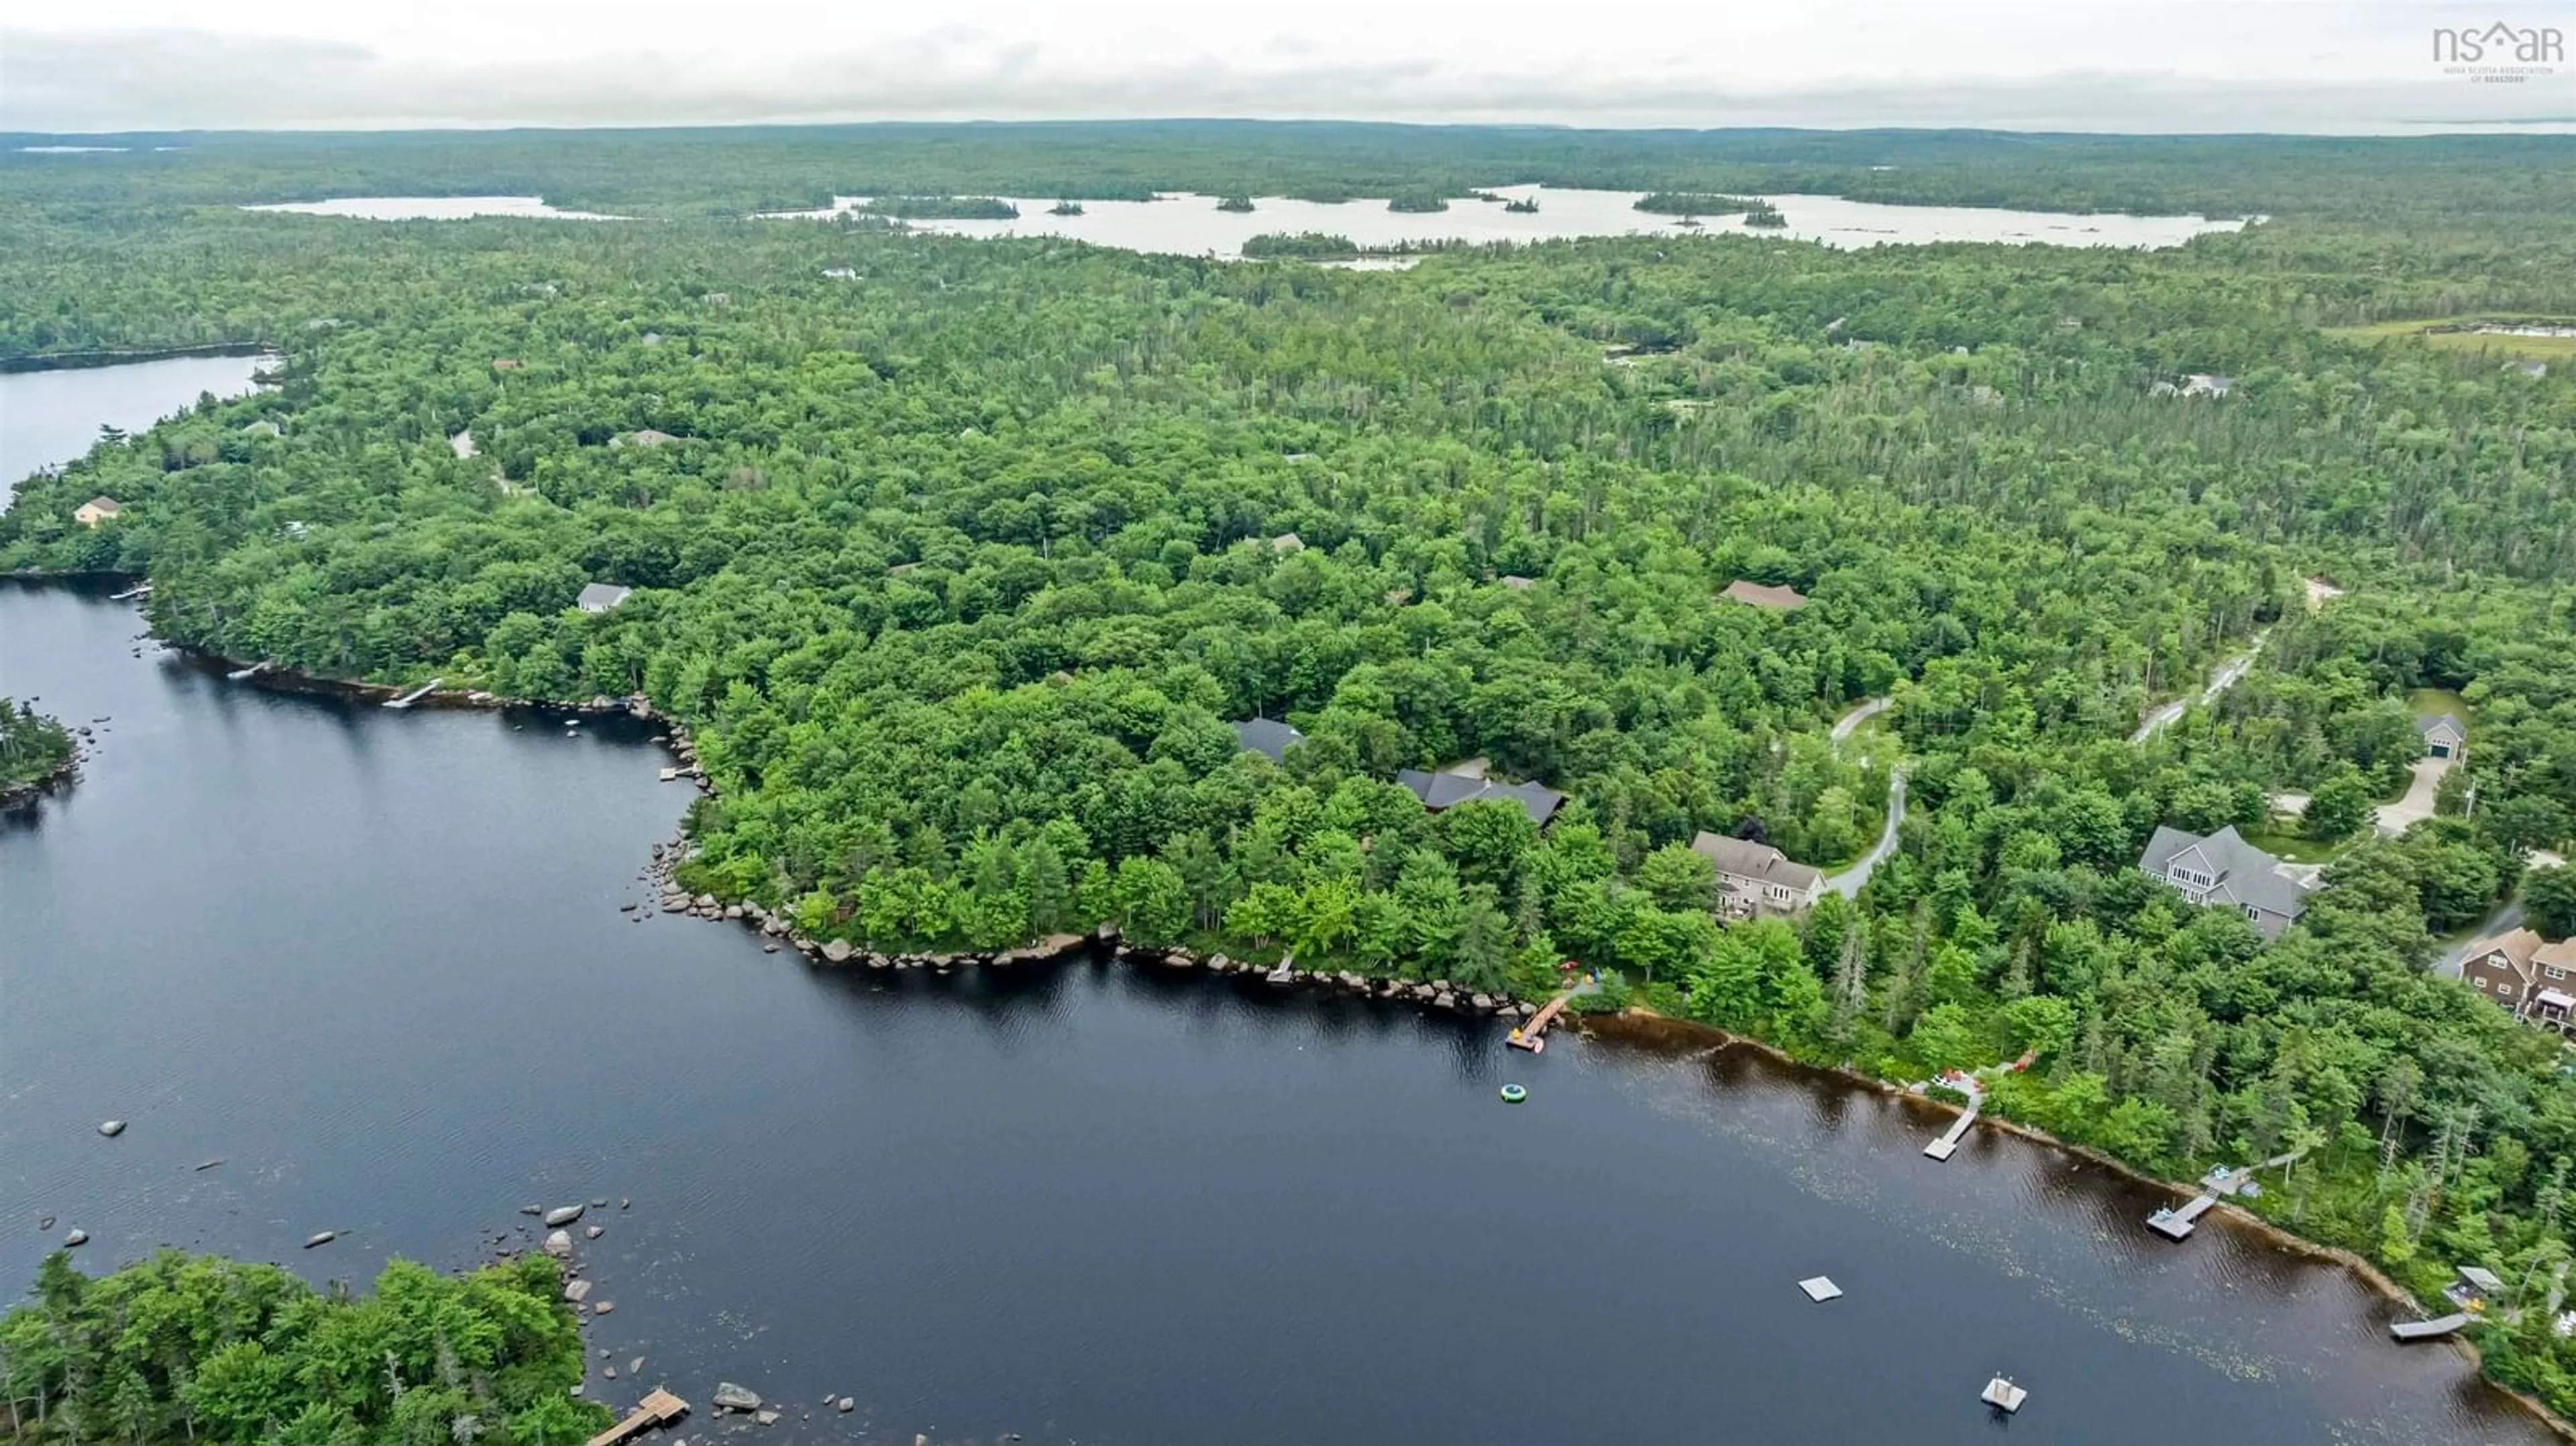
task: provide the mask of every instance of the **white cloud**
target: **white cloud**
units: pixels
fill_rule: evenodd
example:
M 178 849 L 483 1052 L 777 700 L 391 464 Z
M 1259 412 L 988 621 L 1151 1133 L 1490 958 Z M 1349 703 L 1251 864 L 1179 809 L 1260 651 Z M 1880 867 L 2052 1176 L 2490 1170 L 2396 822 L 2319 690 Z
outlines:
M 1808 0 L 1780 5 L 1518 12 L 1497 3 L 1310 0 L 1279 9 L 1129 0 L 1081 8 L 1023 0 L 959 0 L 935 30 L 891 6 L 836 13 L 789 0 L 632 0 L 606 25 L 596 8 L 543 0 L 452 0 L 435 8 L 272 0 L 252 12 L 269 34 L 206 29 L 194 0 L 91 0 L 78 30 L 19 30 L 0 35 L 0 129 L 55 131 L 232 127 L 619 125 L 784 121 L 1211 115 L 1661 125 L 1948 125 L 2138 131 L 2387 129 L 2407 122 L 2576 117 L 2576 65 L 2520 84 L 2477 84 L 2443 73 L 2430 54 L 2431 27 L 2465 20 L 2547 24 L 2550 11 L 2449 0 L 2335 5 L 2308 0 L 1999 0 L 1956 6 L 1909 0 Z

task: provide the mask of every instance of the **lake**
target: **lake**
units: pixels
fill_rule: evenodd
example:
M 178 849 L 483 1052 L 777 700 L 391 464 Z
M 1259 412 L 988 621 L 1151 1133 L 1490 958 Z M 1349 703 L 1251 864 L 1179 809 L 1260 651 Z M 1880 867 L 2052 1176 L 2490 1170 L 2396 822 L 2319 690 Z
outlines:
M 511 217 L 598 221 L 629 218 L 557 208 L 534 196 L 450 196 L 446 197 L 366 197 L 327 199 L 322 201 L 244 205 L 243 210 L 391 221 L 420 219 L 447 220 L 481 217 Z
M 727 1379 L 789 1405 L 777 1437 L 826 1442 L 1236 1443 L 1991 1442 L 1999 1426 L 1973 1398 L 1999 1368 L 2033 1391 L 2011 1433 L 2038 1442 L 2533 1443 L 2552 1439 L 2482 1385 L 2452 1348 L 2390 1345 L 2384 1307 L 2348 1275 L 2216 1219 L 2179 1247 L 2142 1226 L 2161 1196 L 2058 1152 L 1981 1130 L 1942 1166 L 1918 1154 L 1943 1117 L 1739 1050 L 1565 1036 L 1541 1058 L 1505 1050 L 1496 1022 L 1093 960 L 951 976 L 820 971 L 734 927 L 652 913 L 642 865 L 687 801 L 638 723 L 523 712 L 411 711 L 227 682 L 219 669 L 136 641 L 141 619 L 97 590 L 0 582 L 0 689 L 102 730 L 82 781 L 0 830 L 0 1272 L 17 1288 L 64 1229 L 91 1231 L 79 1264 L 100 1271 L 166 1241 L 364 1280 L 391 1254 L 469 1264 L 498 1231 L 531 1243 L 519 1205 L 609 1198 L 583 1262 L 616 1314 L 592 1322 L 594 1395 L 622 1403 L 657 1382 L 700 1404 Z M 1812 1306 L 1793 1282 L 1821 1272 L 1849 1294 Z M 29 416 L 0 376 L 0 419 Z
M 192 405 L 203 392 L 226 398 L 249 391 L 262 359 L 253 355 L 180 357 L 103 367 L 79 367 L 0 374 L 0 511 L 10 505 L 17 483 L 37 468 L 77 459 L 97 441 L 102 424 L 133 432 Z
M 1259 197 L 1251 214 L 1218 211 L 1215 196 L 1177 195 L 1154 201 L 1085 201 L 1082 216 L 1050 216 L 1053 198 L 1012 198 L 1021 216 L 1005 221 L 931 220 L 907 223 L 920 230 L 966 236 L 1060 236 L 1133 251 L 1239 257 L 1244 240 L 1259 234 L 1319 232 L 1342 236 L 1370 248 L 1448 240 L 1476 243 L 1529 242 L 1590 236 L 1738 233 L 1814 241 L 1842 248 L 1946 241 L 2160 248 L 2178 245 L 2199 234 L 2242 229 L 2240 220 L 2064 214 L 1963 207 L 1900 206 L 1807 195 L 1769 195 L 1788 223 L 1780 228 L 1746 228 L 1740 215 L 1703 217 L 1699 228 L 1683 228 L 1675 217 L 1637 211 L 1638 192 L 1547 188 L 1532 185 L 1494 188 L 1496 197 L 1537 200 L 1538 213 L 1508 213 L 1500 202 L 1453 199 L 1444 213 L 1392 213 L 1381 199 L 1334 204 Z M 831 209 L 775 215 L 777 219 L 825 219 L 864 204 L 865 197 L 837 197 Z

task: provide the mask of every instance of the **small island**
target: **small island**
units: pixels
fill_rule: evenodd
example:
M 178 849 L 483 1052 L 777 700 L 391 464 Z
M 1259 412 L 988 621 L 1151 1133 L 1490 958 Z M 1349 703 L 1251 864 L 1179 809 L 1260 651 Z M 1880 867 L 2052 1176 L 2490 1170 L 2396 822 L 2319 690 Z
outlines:
M 1242 255 L 1248 259 L 1278 259 L 1315 261 L 1352 259 L 1362 254 L 1358 245 L 1347 237 L 1329 233 L 1305 232 L 1301 233 L 1265 233 L 1248 238 L 1242 245 Z
M 1688 217 L 1707 215 L 1750 214 L 1758 210 L 1770 210 L 1769 204 L 1759 199 L 1715 193 L 1655 192 L 1643 196 L 1634 203 L 1634 209 L 1650 213 Z
M 1510 214 L 1537 214 L 1540 209 L 1539 201 L 1534 197 L 1509 199 L 1504 205 L 1503 210 Z
M 1251 213 L 1256 209 L 1253 200 L 1247 195 L 1239 195 L 1226 196 L 1217 202 L 1216 209 L 1221 212 L 1234 213 Z
M 1048 215 L 1059 217 L 1071 217 L 1085 215 L 1085 209 L 1081 202 L 1070 199 L 1062 199 L 1049 209 Z
M 1767 202 L 1757 200 L 1747 210 L 1743 219 L 1745 226 L 1770 229 L 1784 228 L 1787 223 L 1785 216 L 1777 207 Z
M 1397 193 L 1389 199 L 1387 208 L 1390 212 L 1408 214 L 1428 214 L 1445 212 L 1449 209 L 1447 199 L 1436 190 L 1418 189 Z
M 928 196 L 889 196 L 874 198 L 859 209 L 871 215 L 902 219 L 965 220 L 1016 220 L 1020 214 L 1016 205 L 1009 201 L 992 197 Z
M 77 764 L 78 749 L 73 734 L 55 718 L 35 712 L 29 705 L 0 697 L 0 810 L 31 802 L 43 789 L 68 776 Z

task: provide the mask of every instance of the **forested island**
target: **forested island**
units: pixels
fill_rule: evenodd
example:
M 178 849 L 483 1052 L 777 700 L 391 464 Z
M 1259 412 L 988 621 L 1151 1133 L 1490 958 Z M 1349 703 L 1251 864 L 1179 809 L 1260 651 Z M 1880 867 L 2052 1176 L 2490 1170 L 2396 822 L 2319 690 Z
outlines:
M 1246 239 L 1241 246 L 1241 254 L 1248 259 L 1329 260 L 1347 259 L 1361 254 L 1359 246 L 1349 238 L 1335 234 L 1315 232 L 1298 233 L 1263 233 Z
M 1425 188 L 1409 188 L 1397 192 L 1388 199 L 1387 208 L 1390 212 L 1409 214 L 1432 214 L 1444 212 L 1449 208 L 1446 196 L 1438 190 Z
M 36 712 L 30 704 L 0 697 L 0 809 L 32 798 L 39 789 L 65 775 L 77 759 L 77 745 L 73 734 L 55 718 Z
M 1756 200 L 1746 207 L 1742 222 L 1749 227 L 1772 229 L 1784 228 L 1787 224 L 1785 215 L 1775 206 L 1767 202 Z
M 868 214 L 897 219 L 988 220 L 1015 220 L 1020 214 L 1016 205 L 1006 200 L 985 196 L 904 195 L 879 197 L 869 201 L 860 209 Z
M 1049 209 L 1049 215 L 1058 217 L 1071 217 L 1085 215 L 1085 208 L 1081 202 L 1068 199 L 1059 201 Z
M 1508 199 L 1503 206 L 1504 212 L 1512 214 L 1538 214 L 1540 209 L 1539 201 L 1534 197 Z
M 1216 210 L 1223 212 L 1242 214 L 1252 213 L 1255 209 L 1255 204 L 1249 196 L 1237 194 L 1225 197 L 1217 203 Z
M 2431 967 L 2516 891 L 2542 925 L 2569 882 L 2533 856 L 2576 844 L 2576 457 L 2568 379 L 2345 327 L 2576 309 L 2562 187 L 2518 150 L 2446 146 L 2438 175 L 2398 147 L 2338 192 L 2244 189 L 2293 162 L 2216 143 L 2108 145 L 2102 168 L 1915 149 L 1891 188 L 1954 200 L 2147 195 L 2261 201 L 2273 222 L 2162 253 L 1964 245 L 1841 252 L 1766 237 L 1665 235 L 1443 252 L 1395 276 L 1216 265 L 1032 240 L 973 241 L 712 220 L 581 228 L 522 221 L 393 228 L 323 247 L 311 221 L 149 206 L 101 228 L 80 192 L 0 169 L 0 347 L 140 344 L 207 329 L 293 339 L 278 392 L 198 407 L 27 486 L 0 522 L 0 567 L 148 573 L 154 627 L 183 643 L 332 674 L 560 699 L 638 693 L 690 727 L 717 794 L 693 810 L 689 887 L 789 912 L 810 935 L 891 947 L 998 947 L 1108 921 L 1134 939 L 1541 993 L 1570 956 L 1609 975 L 1602 1006 L 1645 1005 L 1895 1082 L 2031 1055 L 1987 1106 L 2165 1177 L 2298 1152 L 2289 1177 L 2248 1208 L 2374 1261 L 2427 1300 L 2459 1263 L 2494 1270 L 2511 1288 L 2476 1333 L 2497 1378 L 2576 1408 L 2576 1353 L 2544 1309 L 2564 1261 L 2576 1100 L 2561 1040 Z M 2294 923 L 2268 938 L 2241 909 L 2197 907 L 2139 867 L 2161 828 L 2243 839 L 2319 871 Z M 1877 836 L 1901 762 L 1911 798 L 1892 853 L 1862 887 L 1783 917 L 1722 917 L 1712 861 L 1734 839 L 1838 871 Z M 2369 814 L 2400 799 L 2443 713 L 2471 738 L 2421 817 L 2381 838 Z M 1430 810 L 1398 775 L 1481 764 L 1487 779 L 1564 795 L 1552 812 L 1509 795 Z M 2261 639 L 2242 681 L 2158 732 L 2140 719 Z M 1086 192 L 984 156 L 919 185 Z M 1718 215 L 1720 159 L 1632 177 Z M 1349 172 L 1391 194 L 1437 186 L 1442 163 L 1373 158 Z M 1293 726 L 1275 761 L 1230 724 Z M 2184 175 L 2175 155 L 2246 157 L 2227 175 Z M 1889 709 L 1841 740 L 1830 721 L 1881 696 Z M 122 502 L 113 528 L 74 520 L 94 495 Z M 589 584 L 633 590 L 599 612 L 573 606 Z M 687 447 L 609 446 L 649 429 Z M 1278 237 L 1273 257 L 1345 239 Z
M 400 1259 L 386 1266 L 369 1296 L 320 1292 L 281 1268 L 166 1250 L 104 1276 L 84 1277 L 61 1251 L 44 1259 L 30 1301 L 0 1316 L 0 1377 L 10 1398 L 14 1439 L 27 1443 L 282 1442 L 313 1446 L 382 1446 L 485 1439 L 527 1446 L 576 1446 L 611 1422 L 607 1409 L 569 1394 L 583 1381 L 582 1341 L 554 1262 L 536 1256 L 449 1277 Z
M 1652 192 L 1639 198 L 1633 205 L 1639 211 L 1687 218 L 1691 217 L 1742 213 L 1749 216 L 1757 211 L 1776 211 L 1759 198 L 1718 194 L 1698 193 Z

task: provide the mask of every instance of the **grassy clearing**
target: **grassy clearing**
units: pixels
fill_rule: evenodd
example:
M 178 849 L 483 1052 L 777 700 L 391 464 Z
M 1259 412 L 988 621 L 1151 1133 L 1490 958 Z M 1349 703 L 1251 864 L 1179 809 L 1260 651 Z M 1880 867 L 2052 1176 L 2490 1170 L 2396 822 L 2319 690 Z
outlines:
M 2245 832 L 2242 836 L 2254 846 L 2288 861 L 2306 864 L 2322 864 L 2328 862 L 2345 846 L 2341 843 L 2327 843 L 2308 838 L 2295 831 L 2295 822 L 2290 820 L 2291 831 L 2276 831 L 2270 828 Z
M 2473 709 L 2458 692 L 2444 689 L 2425 688 L 2412 691 L 2408 697 L 2409 706 L 2418 717 L 2433 717 L 2447 712 L 2456 716 L 2465 724 L 2474 725 Z
M 2554 362 L 2576 362 L 2576 337 L 2510 336 L 2476 331 L 2478 325 L 2528 323 L 2564 325 L 2567 319 L 2548 317 L 2471 316 L 2394 321 L 2325 329 L 2326 334 L 2367 344 L 2412 336 L 2437 349 L 2476 354 L 2491 354 L 2500 361 L 2510 358 Z

